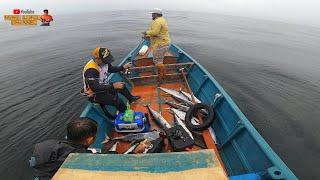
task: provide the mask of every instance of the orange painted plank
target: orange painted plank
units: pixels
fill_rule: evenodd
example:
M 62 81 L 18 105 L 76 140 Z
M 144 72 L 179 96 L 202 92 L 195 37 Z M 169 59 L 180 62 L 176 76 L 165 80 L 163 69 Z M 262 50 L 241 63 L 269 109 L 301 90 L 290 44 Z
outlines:
M 226 175 L 227 173 L 225 169 L 224 164 L 221 158 L 217 148 L 213 140 L 212 139 L 211 135 L 209 131 L 210 130 L 204 130 L 202 133 L 204 139 L 206 143 L 208 149 L 213 149 L 217 157 L 217 158 L 219 161 L 225 172 Z

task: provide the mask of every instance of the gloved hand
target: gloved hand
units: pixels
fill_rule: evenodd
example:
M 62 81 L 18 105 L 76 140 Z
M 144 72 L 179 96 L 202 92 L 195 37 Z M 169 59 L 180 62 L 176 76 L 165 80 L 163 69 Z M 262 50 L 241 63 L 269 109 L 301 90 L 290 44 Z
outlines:
M 132 67 L 132 62 L 129 62 L 124 65 L 123 66 L 124 69 L 128 69 Z
M 143 36 L 141 37 L 144 39 L 149 39 L 149 36 L 147 35 L 147 31 L 143 31 L 145 32 L 141 32 Z

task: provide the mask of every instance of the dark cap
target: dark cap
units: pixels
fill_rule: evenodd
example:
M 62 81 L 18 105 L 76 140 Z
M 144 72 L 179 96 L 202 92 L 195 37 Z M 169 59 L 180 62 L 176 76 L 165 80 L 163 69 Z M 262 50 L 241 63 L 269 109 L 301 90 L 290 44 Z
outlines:
M 97 58 L 101 59 L 103 63 L 107 64 L 108 63 L 112 63 L 114 61 L 114 57 L 111 54 L 110 50 L 108 48 L 102 47 L 97 47 L 93 50 L 92 55 L 96 58 Z

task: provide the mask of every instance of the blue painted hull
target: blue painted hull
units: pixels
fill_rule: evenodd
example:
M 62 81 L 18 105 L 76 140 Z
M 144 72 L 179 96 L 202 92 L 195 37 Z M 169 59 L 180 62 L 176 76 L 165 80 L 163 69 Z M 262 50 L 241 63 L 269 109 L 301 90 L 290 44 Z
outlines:
M 176 45 L 172 44 L 169 50 L 177 55 L 177 59 L 178 63 L 182 63 L 193 62 L 194 64 L 188 73 L 188 80 L 192 90 L 197 97 L 203 102 L 211 104 L 215 109 L 216 113 L 216 117 L 212 126 L 216 137 L 218 149 L 228 175 L 235 179 L 241 175 L 252 173 L 263 179 L 298 179 L 267 143 L 256 130 L 234 102 L 209 72 L 204 68 L 195 60 Z M 104 120 L 105 118 L 99 106 L 89 103 L 81 115 L 83 117 L 88 117 L 97 121 L 99 126 L 97 139 L 93 146 L 97 148 L 101 148 L 101 143 L 105 138 L 105 134 L 112 129 L 112 125 Z M 120 64 L 124 64 L 135 59 L 137 52 L 144 44 L 148 45 L 148 41 L 143 41 L 127 55 Z M 124 81 L 120 74 L 114 74 L 109 77 L 111 82 L 120 80 Z M 214 97 L 217 93 L 222 95 L 218 100 L 214 102 Z M 109 112 L 115 112 L 114 107 L 108 107 Z M 129 83 L 127 86 L 131 88 Z

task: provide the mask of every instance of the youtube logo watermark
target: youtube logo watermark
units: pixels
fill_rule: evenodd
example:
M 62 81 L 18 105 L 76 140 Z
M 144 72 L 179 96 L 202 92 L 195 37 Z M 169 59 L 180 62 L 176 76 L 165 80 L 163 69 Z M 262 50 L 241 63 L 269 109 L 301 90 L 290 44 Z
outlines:
M 20 14 L 21 12 L 21 10 L 19 9 L 13 9 L 13 14 Z
M 25 14 L 34 14 L 35 12 L 33 10 L 29 9 L 13 9 L 13 13 L 14 15 Z

